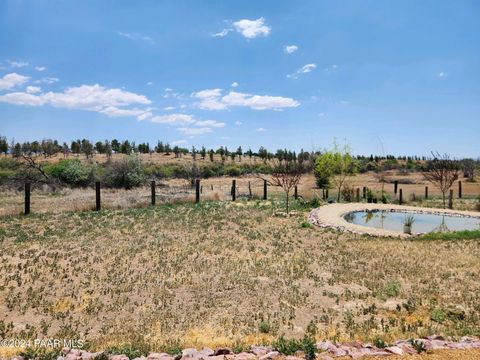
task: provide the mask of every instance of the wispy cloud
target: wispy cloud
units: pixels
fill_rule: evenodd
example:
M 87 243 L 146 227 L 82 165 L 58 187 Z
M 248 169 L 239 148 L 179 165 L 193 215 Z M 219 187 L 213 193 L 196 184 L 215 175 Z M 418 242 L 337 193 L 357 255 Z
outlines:
M 193 115 L 189 114 L 176 113 L 172 114 L 160 115 L 152 117 L 147 121 L 155 123 L 173 126 L 180 126 L 175 129 L 183 134 L 191 136 L 200 135 L 212 132 L 216 128 L 222 128 L 227 125 L 223 122 L 212 120 L 204 120 L 198 119 Z
M 259 132 L 265 132 L 268 130 L 262 127 L 259 128 L 257 128 L 256 131 Z
M 287 108 L 296 107 L 300 105 L 296 100 L 287 97 L 263 95 L 253 95 L 251 94 L 232 91 L 225 95 L 222 94 L 222 89 L 208 89 L 193 93 L 192 96 L 200 101 L 195 105 L 204 110 L 223 110 L 232 107 L 247 107 L 256 110 L 280 110 Z
M 291 54 L 297 51 L 298 50 L 298 46 L 294 45 L 288 45 L 284 47 L 284 50 L 287 54 Z
M 448 75 L 444 72 L 439 72 L 437 75 L 438 78 L 443 79 L 447 77 Z
M 151 37 L 147 36 L 134 32 L 124 32 L 118 31 L 117 34 L 121 37 L 131 40 L 136 41 L 142 41 L 154 44 L 154 40 Z
M 40 72 L 42 72 L 46 70 L 46 67 L 42 66 L 36 66 L 35 69 Z
M 29 80 L 29 76 L 25 76 L 15 73 L 6 74 L 3 78 L 0 78 L 0 90 L 8 90 L 16 86 L 17 86 L 21 85 L 25 83 Z
M 317 67 L 316 64 L 312 63 L 311 64 L 307 64 L 298 69 L 294 73 L 290 74 L 287 75 L 287 78 L 297 79 L 302 75 L 310 72 L 316 68 Z
M 219 32 L 211 34 L 212 37 L 223 37 L 227 36 L 229 32 L 233 31 L 233 29 L 225 29 L 227 28 L 224 29 Z
M 29 63 L 25 61 L 7 61 L 11 67 L 20 68 L 24 67 L 29 66 Z

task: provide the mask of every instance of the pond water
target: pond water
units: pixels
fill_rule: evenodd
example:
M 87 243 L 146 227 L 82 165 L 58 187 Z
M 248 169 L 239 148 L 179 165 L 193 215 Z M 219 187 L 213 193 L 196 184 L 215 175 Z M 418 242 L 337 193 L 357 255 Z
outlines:
M 480 218 L 461 217 L 430 214 L 422 214 L 403 212 L 377 211 L 360 211 L 358 212 L 352 212 L 344 216 L 346 221 L 354 224 L 381 229 L 403 232 L 404 224 L 407 216 L 413 216 L 413 224 L 411 230 L 413 234 L 432 232 L 442 232 L 468 230 L 480 230 Z

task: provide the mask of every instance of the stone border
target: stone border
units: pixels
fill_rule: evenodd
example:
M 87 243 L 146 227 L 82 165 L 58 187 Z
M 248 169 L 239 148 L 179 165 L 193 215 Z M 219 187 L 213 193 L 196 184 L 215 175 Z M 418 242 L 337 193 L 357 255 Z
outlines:
M 390 204 L 356 203 L 336 203 L 323 206 L 315 209 L 310 212 L 308 216 L 308 221 L 314 225 L 325 228 L 333 228 L 339 230 L 357 234 L 365 234 L 373 236 L 409 238 L 417 235 L 410 235 L 400 232 L 389 230 L 372 228 L 366 226 L 358 225 L 347 222 L 344 218 L 348 213 L 362 211 L 379 211 L 402 212 L 420 214 L 447 215 L 451 216 L 480 218 L 480 213 L 471 211 L 465 211 L 407 206 Z

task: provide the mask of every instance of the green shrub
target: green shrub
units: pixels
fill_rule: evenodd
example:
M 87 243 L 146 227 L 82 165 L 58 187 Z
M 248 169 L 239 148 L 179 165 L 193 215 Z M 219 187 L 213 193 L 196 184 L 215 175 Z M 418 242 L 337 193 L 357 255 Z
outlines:
M 447 316 L 446 312 L 441 308 L 436 308 L 431 311 L 431 320 L 432 320 L 438 323 L 442 323 L 446 320 Z
M 271 325 L 267 322 L 261 322 L 259 326 L 259 329 L 260 333 L 268 334 L 271 330 Z
M 301 340 L 291 339 L 287 340 L 282 336 L 276 341 L 272 344 L 275 349 L 281 353 L 288 356 L 293 354 L 298 351 L 304 351 L 306 360 L 311 360 L 315 359 L 316 355 L 316 348 L 314 339 L 310 337 L 305 335 Z
M 66 184 L 73 186 L 87 186 L 93 183 L 95 176 L 96 168 L 96 164 L 83 164 L 80 160 L 76 159 L 68 159 L 60 161 L 56 164 L 50 164 L 45 167 L 45 172 L 54 178 L 58 179 Z
M 239 168 L 233 165 L 232 165 L 224 168 L 224 175 L 226 175 L 234 177 L 242 175 L 242 170 Z
M 395 297 L 396 297 L 400 294 L 401 290 L 401 284 L 397 281 L 391 281 L 385 285 L 384 292 L 385 295 L 390 298 Z
M 61 355 L 61 351 L 59 349 L 55 349 L 42 347 L 36 347 L 34 348 L 28 348 L 21 352 L 20 355 L 25 360 L 55 360 Z
M 0 158 L 0 170 L 16 170 L 19 168 L 20 164 L 18 161 L 12 158 Z
M 130 189 L 144 184 L 146 179 L 144 170 L 137 156 L 131 155 L 120 160 L 112 162 L 107 165 L 106 172 L 104 176 L 104 181 L 107 186 L 118 188 Z
M 384 340 L 378 337 L 374 339 L 374 344 L 377 348 L 381 348 L 382 349 L 386 347 L 387 347 L 387 345 Z

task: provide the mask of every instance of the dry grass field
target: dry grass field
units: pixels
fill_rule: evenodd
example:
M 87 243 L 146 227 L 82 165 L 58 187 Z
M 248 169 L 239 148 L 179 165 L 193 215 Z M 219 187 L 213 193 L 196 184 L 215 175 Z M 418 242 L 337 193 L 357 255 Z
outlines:
M 479 281 L 480 263 L 480 243 L 476 240 L 441 241 L 399 240 L 364 237 L 314 228 L 305 223 L 306 208 L 296 207 L 296 215 L 289 217 L 275 216 L 283 207 L 275 201 L 240 201 L 168 205 L 134 209 L 2 217 L 0 224 L 0 329 L 5 337 L 35 338 L 45 336 L 87 339 L 93 349 L 123 343 L 146 344 L 157 349 L 168 349 L 174 346 L 213 347 L 223 345 L 235 347 L 269 342 L 283 334 L 297 338 L 307 332 L 319 339 L 342 341 L 349 339 L 372 341 L 378 337 L 388 341 L 432 334 L 455 336 L 480 333 Z

